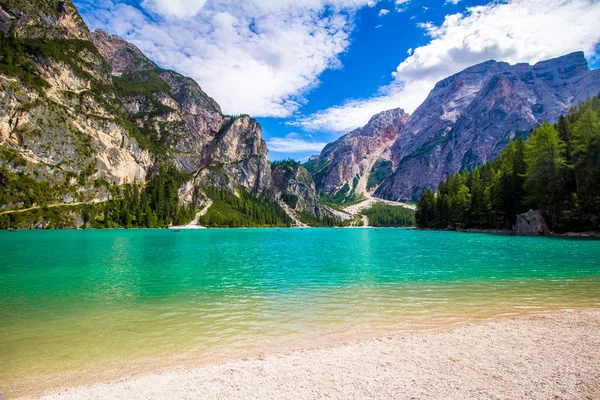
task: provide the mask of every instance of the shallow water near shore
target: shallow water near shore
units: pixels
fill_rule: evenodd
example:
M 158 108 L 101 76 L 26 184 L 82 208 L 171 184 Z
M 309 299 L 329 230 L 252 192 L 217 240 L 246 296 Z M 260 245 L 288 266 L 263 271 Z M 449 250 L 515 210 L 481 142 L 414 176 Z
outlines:
M 68 373 L 74 376 L 111 368 L 118 369 L 140 362 L 174 356 L 187 360 L 211 360 L 332 343 L 393 332 L 433 328 L 490 317 L 569 308 L 598 308 L 600 304 L 600 241 L 592 240 L 392 229 L 211 229 L 175 232 L 163 230 L 41 231 L 0 232 L 0 386 L 9 389 L 36 380 L 41 388 L 45 377 Z

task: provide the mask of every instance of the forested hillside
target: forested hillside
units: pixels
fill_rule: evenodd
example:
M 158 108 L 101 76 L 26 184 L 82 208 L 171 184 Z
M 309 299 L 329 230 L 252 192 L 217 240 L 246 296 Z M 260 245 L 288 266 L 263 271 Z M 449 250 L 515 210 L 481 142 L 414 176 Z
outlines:
M 395 206 L 377 203 L 362 213 L 369 218 L 369 226 L 380 227 L 405 227 L 414 226 L 415 222 L 415 214 L 413 210 L 399 206 Z
M 600 226 L 600 95 L 572 108 L 567 116 L 561 116 L 556 124 L 544 123 L 530 133 L 527 141 L 521 138 L 511 141 L 497 159 L 472 170 L 454 174 L 440 183 L 436 196 L 430 188 L 424 192 L 418 205 L 416 220 L 418 227 L 441 228 L 459 225 L 464 228 L 510 228 L 514 225 L 517 215 L 529 209 L 538 209 L 543 213 L 551 229 L 557 232 L 598 230 Z

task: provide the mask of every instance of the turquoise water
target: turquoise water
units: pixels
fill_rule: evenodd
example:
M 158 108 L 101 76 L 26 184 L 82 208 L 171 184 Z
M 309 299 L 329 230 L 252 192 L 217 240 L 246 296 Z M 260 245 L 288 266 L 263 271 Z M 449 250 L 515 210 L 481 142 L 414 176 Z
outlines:
M 600 306 L 600 241 L 391 229 L 209 229 L 175 233 L 165 230 L 37 231 L 0 232 L 0 386 L 18 385 L 31 379 L 74 372 L 84 374 L 96 369 L 123 368 L 144 359 L 144 365 L 171 360 L 212 360 L 279 349 L 312 346 L 393 331 L 429 328 L 499 315 L 554 309 Z

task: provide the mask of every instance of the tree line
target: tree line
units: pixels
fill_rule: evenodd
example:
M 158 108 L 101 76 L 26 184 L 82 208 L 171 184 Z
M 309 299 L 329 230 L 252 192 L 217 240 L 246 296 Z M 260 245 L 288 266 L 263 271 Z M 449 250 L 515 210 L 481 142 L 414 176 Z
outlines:
M 444 228 L 448 227 L 510 229 L 515 225 L 517 215 L 531 209 L 541 210 L 551 229 L 557 232 L 598 230 L 600 225 L 600 94 L 571 109 L 567 115 L 559 118 L 558 122 L 552 125 L 546 122 L 531 132 L 526 142 L 523 138 L 510 141 L 498 158 L 470 171 L 465 170 L 454 174 L 439 184 L 437 195 L 430 189 L 423 191 L 416 214 L 416 226 L 428 228 Z
M 247 190 L 240 189 L 235 193 L 222 189 L 205 189 L 206 194 L 214 201 L 206 214 L 200 218 L 200 223 L 205 226 L 210 227 L 254 227 L 277 226 L 289 226 L 292 222 L 290 218 L 280 206 L 275 201 L 271 201 L 260 197 Z
M 383 204 L 377 204 L 377 203 L 362 213 L 369 218 L 369 225 L 377 227 L 398 227 L 415 226 L 415 215 L 414 211 L 401 206 L 394 206 Z

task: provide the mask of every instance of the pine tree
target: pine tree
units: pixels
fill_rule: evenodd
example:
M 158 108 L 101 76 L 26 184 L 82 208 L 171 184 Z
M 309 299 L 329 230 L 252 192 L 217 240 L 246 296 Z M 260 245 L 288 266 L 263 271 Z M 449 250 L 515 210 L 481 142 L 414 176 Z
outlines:
M 527 192 L 526 201 L 532 208 L 536 208 L 553 217 L 553 223 L 557 215 L 558 207 L 563 191 L 566 175 L 565 143 L 559 137 L 558 133 L 554 127 L 546 122 L 532 133 L 525 147 L 525 159 L 526 167 L 524 187 Z

